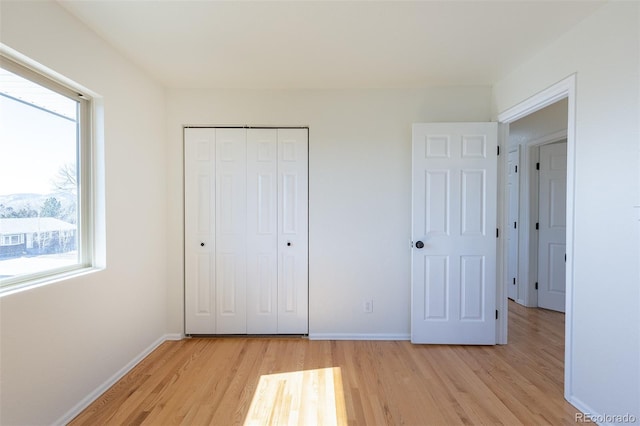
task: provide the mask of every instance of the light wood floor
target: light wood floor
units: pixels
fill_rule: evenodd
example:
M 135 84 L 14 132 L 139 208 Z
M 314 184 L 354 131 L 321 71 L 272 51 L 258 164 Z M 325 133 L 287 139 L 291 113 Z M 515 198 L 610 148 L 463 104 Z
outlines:
M 348 425 L 455 425 L 498 424 L 553 425 L 574 424 L 576 409 L 563 399 L 564 315 L 556 312 L 524 308 L 510 301 L 509 345 L 491 347 L 473 346 L 413 345 L 405 341 L 311 341 L 300 338 L 195 338 L 164 343 L 76 418 L 71 425 L 165 425 L 174 424 L 197 425 L 239 425 L 244 424 L 261 376 L 329 368 L 339 373 L 335 381 L 337 401 L 343 398 Z

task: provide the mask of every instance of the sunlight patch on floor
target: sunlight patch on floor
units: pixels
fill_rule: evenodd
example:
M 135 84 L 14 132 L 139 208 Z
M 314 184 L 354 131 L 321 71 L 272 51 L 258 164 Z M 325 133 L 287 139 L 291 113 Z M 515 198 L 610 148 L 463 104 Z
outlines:
M 244 424 L 245 426 L 268 425 L 303 425 L 307 426 L 320 425 L 324 426 L 337 425 L 346 425 L 347 421 L 343 387 L 340 367 L 327 368 L 266 375 L 261 376 Z

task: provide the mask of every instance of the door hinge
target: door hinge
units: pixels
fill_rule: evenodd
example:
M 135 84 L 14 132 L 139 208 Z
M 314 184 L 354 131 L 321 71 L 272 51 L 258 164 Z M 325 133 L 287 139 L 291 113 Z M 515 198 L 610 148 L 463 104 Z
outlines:
M 566 252 L 564 255 L 564 260 L 566 264 L 567 257 Z
M 539 230 L 539 222 L 536 222 L 535 229 L 538 230 Z
M 538 161 L 536 164 L 536 170 L 540 170 L 540 164 Z
M 500 153 L 500 146 L 497 146 L 497 154 L 499 157 Z
M 513 285 L 517 284 L 516 283 L 516 279 L 517 278 L 513 277 Z
M 517 222 L 514 222 L 514 229 L 517 229 Z
M 515 173 L 518 173 L 518 167 L 519 166 L 515 165 Z
M 535 290 L 538 290 L 538 282 L 535 282 Z
M 495 316 L 496 321 L 499 317 L 499 314 L 497 309 L 496 308 L 495 315 Z
M 496 238 L 499 238 L 499 228 L 496 228 Z

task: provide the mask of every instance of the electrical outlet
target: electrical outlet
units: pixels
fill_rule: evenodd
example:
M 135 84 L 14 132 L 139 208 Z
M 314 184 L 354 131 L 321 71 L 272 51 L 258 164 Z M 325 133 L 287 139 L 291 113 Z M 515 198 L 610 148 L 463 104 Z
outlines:
M 372 313 L 373 311 L 373 301 L 371 300 L 365 300 L 363 304 L 363 309 L 364 313 Z

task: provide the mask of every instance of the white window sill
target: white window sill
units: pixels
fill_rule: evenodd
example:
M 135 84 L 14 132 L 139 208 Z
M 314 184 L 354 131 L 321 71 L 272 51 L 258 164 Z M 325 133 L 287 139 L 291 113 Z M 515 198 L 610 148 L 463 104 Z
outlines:
M 32 279 L 19 283 L 6 285 L 6 287 L 0 289 L 0 298 L 22 292 L 53 284 L 75 278 L 87 275 L 104 270 L 104 268 L 98 267 L 84 267 L 42 277 Z

